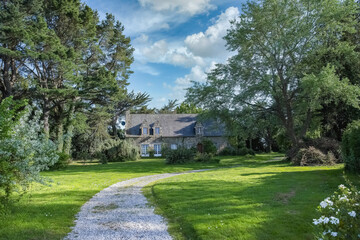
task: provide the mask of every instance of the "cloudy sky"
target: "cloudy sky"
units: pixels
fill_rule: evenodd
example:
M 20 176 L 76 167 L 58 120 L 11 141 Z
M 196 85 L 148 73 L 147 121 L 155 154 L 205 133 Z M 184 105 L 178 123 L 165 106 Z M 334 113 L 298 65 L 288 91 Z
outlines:
M 132 44 L 135 49 L 134 57 L 135 61 L 132 66 L 133 73 L 130 78 L 130 90 L 137 92 L 147 92 L 152 96 L 150 107 L 160 107 L 167 103 L 168 99 L 184 100 L 185 89 L 191 85 L 191 81 L 203 82 L 206 78 L 205 72 L 209 71 L 215 64 L 224 62 L 232 53 L 226 50 L 225 43 L 223 37 L 230 25 L 229 21 L 235 19 L 239 14 L 243 0 L 84 0 L 88 5 L 99 12 L 100 17 L 104 19 L 105 13 L 111 13 L 125 26 L 125 35 L 131 37 Z

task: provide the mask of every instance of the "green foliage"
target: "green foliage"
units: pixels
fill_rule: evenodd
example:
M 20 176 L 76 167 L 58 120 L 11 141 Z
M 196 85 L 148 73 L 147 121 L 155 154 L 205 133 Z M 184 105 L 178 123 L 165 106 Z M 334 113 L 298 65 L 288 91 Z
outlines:
M 215 145 L 210 139 L 204 138 L 201 142 L 203 146 L 203 149 L 204 153 L 210 154 L 214 155 L 215 153 L 216 155 L 217 149 Z
M 269 0 L 249 1 L 243 5 L 242 12 L 238 19 L 232 21 L 232 25 L 225 37 L 228 49 L 237 52 L 224 64 L 219 64 L 208 75 L 206 83 L 196 83 L 187 91 L 187 101 L 197 104 L 217 116 L 221 116 L 231 133 L 246 135 L 245 139 L 254 139 L 258 136 L 265 139 L 269 146 L 277 132 L 283 130 L 292 147 L 298 147 L 310 129 L 323 129 L 319 125 L 330 120 L 319 118 L 324 106 L 332 103 L 353 109 L 359 107 L 358 100 L 360 93 L 360 88 L 356 85 L 357 77 L 352 77 L 351 81 L 344 75 L 338 74 L 345 71 L 338 57 L 342 59 L 348 56 L 355 65 L 358 61 L 355 44 L 351 42 L 342 43 L 346 40 L 345 36 L 355 33 L 355 27 L 359 24 L 355 19 L 358 7 L 355 1 L 347 1 L 333 0 L 327 1 L 307 0 L 303 1 Z M 326 57 L 329 52 L 339 53 L 328 62 Z M 352 71 L 357 76 L 357 71 Z
M 176 107 L 176 113 L 181 114 L 197 114 L 202 112 L 204 111 L 200 108 L 197 108 L 195 104 L 191 103 L 182 102 L 179 106 Z
M 255 153 L 252 149 L 251 149 L 244 147 L 242 148 L 241 148 L 236 151 L 237 155 L 242 156 L 249 155 L 253 155 L 254 157 Z
M 360 173 L 360 120 L 359 120 L 352 122 L 346 129 L 343 135 L 342 141 L 341 148 L 342 155 L 345 163 L 345 168 L 347 171 Z
M 178 104 L 177 102 L 178 100 L 176 99 L 174 100 L 168 100 L 168 103 L 164 105 L 161 109 L 158 110 L 158 113 L 163 114 L 167 114 L 176 113 L 175 108 L 176 108 Z
M 214 158 L 214 155 L 211 153 L 205 153 L 207 152 L 203 153 L 197 152 L 194 158 L 195 162 L 209 163 L 213 162 L 215 163 L 219 163 L 220 161 L 220 159 L 218 158 Z
M 66 168 L 71 163 L 71 159 L 70 155 L 61 152 L 57 152 L 58 157 L 58 161 L 52 166 L 48 169 L 53 170 L 57 170 Z
M 51 166 L 56 163 L 59 157 L 56 153 L 56 147 L 54 143 L 46 138 L 43 131 L 40 120 L 41 112 L 37 111 L 32 114 L 31 108 L 29 107 L 22 111 L 17 113 L 10 107 L 15 106 L 16 111 L 18 111 L 19 104 L 15 102 L 10 98 L 6 98 L 0 105 L 0 109 L 5 110 L 0 112 L 0 127 L 1 131 L 0 142 L 0 197 L 4 192 L 6 200 L 14 191 L 25 191 L 31 182 L 35 181 L 44 183 L 44 178 L 40 177 L 40 172 L 47 169 Z M 5 124 L 1 124 L 5 121 L 9 122 Z
M 15 130 L 15 126 L 20 123 L 19 122 L 20 118 L 24 115 L 26 111 L 21 111 L 26 104 L 26 102 L 24 101 L 15 101 L 14 102 L 13 97 L 9 97 L 5 99 L 0 103 L 0 139 L 10 138 L 14 132 Z
M 358 189 L 353 185 L 349 188 L 341 184 L 335 192 L 329 197 L 323 200 L 320 204 L 317 209 L 321 216 L 319 219 L 313 219 L 313 224 L 316 225 L 319 230 L 318 239 L 325 239 L 323 240 L 334 239 L 344 240 L 351 239 L 358 239 L 360 235 L 360 193 Z
M 148 150 L 149 154 L 149 157 L 152 158 L 154 157 L 155 151 L 153 148 L 149 148 Z
M 239 148 L 241 149 L 236 149 L 232 147 L 226 147 L 221 151 L 220 150 L 219 155 L 224 156 L 243 156 L 250 155 L 254 156 L 255 154 L 255 152 L 251 149 L 244 147 Z
M 176 149 L 169 149 L 167 148 L 163 149 L 163 153 L 166 159 L 165 162 L 168 164 L 178 164 L 189 163 L 193 161 L 194 160 L 195 152 L 193 149 L 189 149 L 182 146 L 180 146 Z
M 111 139 L 105 143 L 102 150 L 99 154 L 102 163 L 112 162 L 116 162 L 135 161 L 139 159 L 140 155 L 140 151 L 139 149 L 133 140 Z
M 217 155 L 224 156 L 235 156 L 236 154 L 236 150 L 233 148 L 228 146 L 224 148 L 219 152 L 219 154 Z

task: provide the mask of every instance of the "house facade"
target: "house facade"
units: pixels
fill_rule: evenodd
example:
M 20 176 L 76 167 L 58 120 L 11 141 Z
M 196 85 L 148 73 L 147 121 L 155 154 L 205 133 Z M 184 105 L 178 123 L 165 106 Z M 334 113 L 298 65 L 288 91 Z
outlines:
M 188 148 L 194 147 L 201 151 L 202 151 L 202 140 L 206 138 L 212 141 L 219 151 L 228 146 L 228 142 L 223 125 L 214 121 L 209 121 L 201 122 L 197 120 L 197 114 L 131 114 L 127 111 L 125 118 L 125 138 L 133 139 L 140 148 L 142 156 L 149 156 L 149 150 L 154 149 L 154 156 L 161 156 L 162 146 L 166 145 L 172 149 L 176 149 L 180 146 Z

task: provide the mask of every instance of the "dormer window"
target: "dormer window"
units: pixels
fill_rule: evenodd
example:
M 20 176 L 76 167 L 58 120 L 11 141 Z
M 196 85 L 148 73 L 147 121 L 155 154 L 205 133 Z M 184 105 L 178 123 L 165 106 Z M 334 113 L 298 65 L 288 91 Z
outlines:
M 157 121 L 153 124 L 152 129 L 152 134 L 156 136 L 156 135 L 160 135 L 161 133 L 161 127 L 159 121 Z
M 141 135 L 149 135 L 149 125 L 146 120 L 141 124 L 140 128 L 141 130 Z
M 203 125 L 199 122 L 198 121 L 195 125 L 195 132 L 196 136 L 202 136 L 203 134 Z

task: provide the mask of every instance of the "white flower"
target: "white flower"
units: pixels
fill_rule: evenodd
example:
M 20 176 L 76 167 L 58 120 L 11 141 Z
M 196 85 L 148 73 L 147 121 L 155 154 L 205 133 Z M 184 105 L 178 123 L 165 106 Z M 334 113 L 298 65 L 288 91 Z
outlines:
M 326 208 L 328 204 L 324 201 L 323 200 L 320 204 L 320 205 L 322 208 Z
M 356 217 L 356 212 L 354 211 L 349 212 L 347 213 L 352 217 Z
M 346 188 L 342 183 L 340 186 L 339 184 L 339 189 L 342 189 Z
M 331 232 L 331 236 L 335 237 L 339 234 L 337 232 Z
M 344 195 L 338 199 L 341 201 L 349 201 L 349 200 L 346 195 Z
M 339 224 L 339 219 L 335 217 L 330 216 L 332 217 L 330 217 L 330 222 L 335 225 L 338 224 Z
M 317 219 L 313 219 L 313 223 L 314 225 L 318 225 L 320 223 Z

